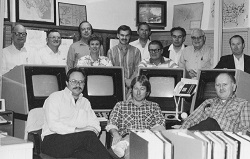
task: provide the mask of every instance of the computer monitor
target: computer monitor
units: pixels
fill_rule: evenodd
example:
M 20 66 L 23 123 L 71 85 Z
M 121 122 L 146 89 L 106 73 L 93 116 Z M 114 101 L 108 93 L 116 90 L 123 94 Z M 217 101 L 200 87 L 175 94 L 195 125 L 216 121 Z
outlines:
M 249 95 L 250 91 L 250 74 L 244 72 L 240 70 L 232 69 L 203 69 L 199 71 L 198 77 L 199 83 L 198 81 L 198 86 L 197 91 L 193 97 L 191 107 L 190 112 L 192 112 L 203 102 L 207 99 L 213 98 L 217 96 L 215 89 L 215 78 L 218 74 L 223 73 L 229 73 L 234 76 L 235 76 L 236 80 L 237 87 L 236 92 L 236 96 L 241 98 L 249 100 L 250 99 Z
M 6 102 L 6 109 L 11 110 L 18 114 L 23 114 L 27 115 L 29 111 L 34 108 L 41 107 L 43 106 L 45 99 L 52 93 L 64 89 L 66 85 L 65 80 L 66 82 L 66 68 L 62 66 L 52 66 L 30 65 L 21 65 L 15 67 L 11 70 L 3 75 L 2 88 L 2 97 Z
M 85 86 L 83 92 L 83 96 L 87 98 L 90 102 L 93 110 L 97 112 L 100 111 L 108 111 L 112 110 L 116 103 L 125 99 L 124 79 L 123 68 L 121 67 L 94 67 L 90 66 L 92 67 L 79 67 L 82 69 L 86 72 L 87 78 Z
M 151 86 L 151 93 L 147 99 L 147 100 L 152 101 L 158 103 L 163 113 L 169 113 L 174 114 L 176 111 L 176 105 L 174 99 L 173 92 L 175 87 L 180 80 L 184 77 L 185 73 L 184 69 L 161 68 L 160 68 L 139 68 L 139 75 L 144 75 L 149 79 Z M 182 110 L 182 102 L 179 103 L 178 112 L 180 113 Z

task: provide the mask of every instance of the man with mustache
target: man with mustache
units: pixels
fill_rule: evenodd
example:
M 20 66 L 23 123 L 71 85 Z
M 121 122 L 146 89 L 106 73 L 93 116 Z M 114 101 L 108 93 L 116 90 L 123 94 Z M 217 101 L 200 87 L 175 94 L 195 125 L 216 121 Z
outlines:
M 245 131 L 250 128 L 250 105 L 247 100 L 236 97 L 235 93 L 236 89 L 236 82 L 235 77 L 228 73 L 220 73 L 215 79 L 215 88 L 217 95 L 217 97 L 210 99 L 205 100 L 195 111 L 190 114 L 188 118 L 187 117 L 181 127 L 183 129 L 187 128 L 193 130 L 211 130 L 211 128 L 215 128 L 214 125 L 218 125 L 222 131 L 238 132 Z
M 119 44 L 110 49 L 107 54 L 113 65 L 114 66 L 120 66 L 124 68 L 124 72 L 125 82 L 127 90 L 129 89 L 132 79 L 137 76 L 139 62 L 141 61 L 141 54 L 139 49 L 129 44 L 130 39 L 131 35 L 132 32 L 130 27 L 125 25 L 123 25 L 119 27 L 117 31 L 117 37 L 119 40 Z
M 212 47 L 208 46 L 205 44 L 206 40 L 205 34 L 203 30 L 196 28 L 198 29 L 193 29 L 191 32 L 192 45 L 187 47 L 183 50 L 178 63 L 178 66 L 182 68 L 185 68 L 187 73 L 187 78 L 197 78 L 197 74 L 199 69 L 209 69 L 213 68 L 213 60 L 214 52 Z
M 41 149 L 43 153 L 53 157 L 59 158 L 74 157 L 72 158 L 105 159 L 110 159 L 109 153 L 101 142 L 98 138 L 98 135 L 101 129 L 100 124 L 93 110 L 92 110 L 90 102 L 84 96 L 83 98 L 82 92 L 85 86 L 86 76 L 84 71 L 78 68 L 74 68 L 68 71 L 66 84 L 67 86 L 64 90 L 52 93 L 45 101 L 43 107 L 45 114 L 45 122 L 43 126 L 42 133 L 42 140 Z
M 217 69 L 218 68 L 237 69 L 244 71 L 248 73 L 250 73 L 250 56 L 244 54 L 245 43 L 243 37 L 239 35 L 235 35 L 230 38 L 229 42 L 232 53 L 231 55 L 226 55 L 221 57 L 220 60 L 215 68 Z
M 47 45 L 46 45 L 39 50 L 37 57 L 37 63 L 45 65 L 62 65 L 66 66 L 66 55 L 62 53 L 59 49 L 59 48 L 61 44 L 61 36 L 58 30 L 54 29 L 47 31 L 47 35 L 46 42 L 47 40 Z
M 1 73 L 3 74 L 9 71 L 15 67 L 16 66 L 24 64 L 35 64 L 35 49 L 25 46 L 26 39 L 27 35 L 26 28 L 22 25 L 18 24 L 12 28 L 12 36 L 11 34 L 12 41 L 12 45 L 9 46 L 3 49 L 3 59 L 1 67 L 2 71 Z

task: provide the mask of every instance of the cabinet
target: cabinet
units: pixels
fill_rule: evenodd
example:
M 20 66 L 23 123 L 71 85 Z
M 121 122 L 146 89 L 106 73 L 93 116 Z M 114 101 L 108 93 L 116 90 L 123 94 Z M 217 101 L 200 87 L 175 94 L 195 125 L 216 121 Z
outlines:
M 9 136 L 13 136 L 14 134 L 13 135 L 14 129 L 14 125 L 13 116 L 13 112 L 11 111 L 5 110 L 7 111 L 1 112 L 0 111 L 0 116 L 2 117 L 6 120 L 8 121 L 6 122 L 0 123 L 0 131 L 7 132 Z

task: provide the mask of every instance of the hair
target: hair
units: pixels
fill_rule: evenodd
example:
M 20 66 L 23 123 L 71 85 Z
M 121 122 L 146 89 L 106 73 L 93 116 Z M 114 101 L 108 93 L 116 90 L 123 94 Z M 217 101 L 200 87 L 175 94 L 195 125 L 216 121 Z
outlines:
M 57 32 L 60 34 L 58 30 L 54 29 L 50 29 L 52 30 L 49 30 L 46 32 L 47 36 L 48 37 L 50 33 Z
M 121 34 L 120 33 L 121 30 L 125 31 L 129 31 L 129 35 L 133 34 L 132 33 L 132 31 L 130 27 L 126 25 L 121 25 L 117 30 L 117 34 Z
M 194 33 L 194 32 L 198 31 L 201 32 L 202 35 L 200 36 L 205 36 L 205 32 L 201 29 L 200 28 L 196 28 L 192 30 L 191 33 L 191 37 Z
M 148 50 L 151 44 L 152 45 L 157 45 L 161 48 L 159 49 L 163 49 L 163 46 L 161 42 L 157 40 L 154 40 L 150 42 L 148 46 Z
M 131 81 L 130 89 L 131 88 L 132 91 L 134 86 L 138 81 L 143 87 L 144 85 L 146 87 L 146 91 L 147 93 L 146 98 L 150 95 L 151 91 L 151 85 L 148 79 L 145 75 L 141 75 L 136 77 Z M 133 97 L 133 94 L 132 95 Z
M 179 26 L 178 27 L 174 27 L 170 30 L 171 34 L 172 37 L 174 31 L 178 30 L 182 32 L 183 37 L 187 36 L 186 35 L 186 33 L 185 29 Z
M 139 30 L 142 25 L 146 25 L 148 28 L 150 32 L 151 30 L 151 28 L 148 23 L 144 22 L 140 22 L 138 25 L 137 30 L 138 32 Z
M 81 25 L 84 23 L 88 23 L 90 25 L 91 29 L 91 34 L 93 34 L 93 28 L 91 24 L 87 21 L 83 21 L 79 24 L 78 29 L 78 31 L 81 38 Z
M 243 45 L 245 42 L 242 36 L 238 35 L 236 35 L 232 36 L 229 40 L 229 44 L 231 45 L 231 40 L 234 38 L 240 38 L 242 42 Z
M 102 45 L 103 44 L 102 39 L 102 38 L 95 34 L 93 34 L 89 37 L 88 41 L 88 45 L 90 45 L 90 42 L 93 41 L 99 41 L 100 45 Z
M 231 79 L 232 83 L 236 84 L 236 80 L 234 76 L 230 73 L 224 72 L 226 73 L 221 73 L 216 76 L 215 81 L 218 77 L 219 76 L 223 74 L 228 75 L 229 78 Z
M 84 77 L 84 81 L 86 81 L 86 74 L 84 70 L 77 67 L 70 69 L 67 73 L 66 77 L 66 81 L 69 82 L 70 75 L 74 72 L 77 72 L 82 73 L 83 77 Z

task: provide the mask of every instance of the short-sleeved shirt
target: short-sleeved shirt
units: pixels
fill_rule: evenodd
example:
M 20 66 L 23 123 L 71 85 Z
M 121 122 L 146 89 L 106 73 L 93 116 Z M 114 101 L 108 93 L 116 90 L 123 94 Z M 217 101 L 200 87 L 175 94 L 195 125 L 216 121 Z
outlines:
M 139 64 L 139 67 L 157 67 L 172 68 L 178 68 L 178 65 L 172 61 L 172 60 L 168 58 L 163 57 L 162 56 L 161 61 L 158 65 L 154 64 L 152 60 L 150 58 L 142 60 Z
M 78 60 L 77 65 L 77 67 L 86 66 L 113 66 L 109 58 L 105 56 L 99 56 L 97 60 L 94 61 L 91 57 L 90 55 L 87 55 L 82 57 Z

